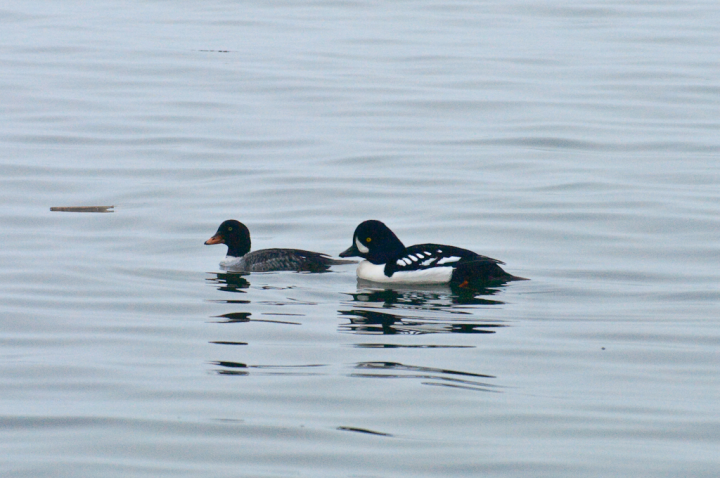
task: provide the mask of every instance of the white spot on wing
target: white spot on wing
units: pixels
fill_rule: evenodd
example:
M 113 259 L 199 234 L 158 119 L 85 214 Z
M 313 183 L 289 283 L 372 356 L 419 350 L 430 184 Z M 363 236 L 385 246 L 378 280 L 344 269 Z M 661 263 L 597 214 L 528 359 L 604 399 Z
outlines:
M 421 263 L 422 266 L 429 266 L 432 262 L 436 260 L 438 258 L 431 258 L 427 260 L 426 260 Z
M 413 255 L 409 255 L 408 257 L 414 262 L 417 262 L 418 258 L 417 257 Z
M 447 257 L 442 259 L 437 262 L 437 265 L 439 265 L 447 263 L 456 262 L 460 260 L 462 258 L 455 256 L 450 256 L 452 257 Z
M 396 261 L 396 263 L 397 265 L 402 267 L 403 265 L 404 267 L 404 263 L 402 259 L 400 259 Z
M 369 248 L 368 248 L 361 243 L 357 237 L 356 236 L 355 241 L 356 246 L 360 252 L 364 254 L 369 252 Z
M 411 260 L 407 258 L 404 258 L 402 259 L 405 265 L 409 265 L 413 262 Z

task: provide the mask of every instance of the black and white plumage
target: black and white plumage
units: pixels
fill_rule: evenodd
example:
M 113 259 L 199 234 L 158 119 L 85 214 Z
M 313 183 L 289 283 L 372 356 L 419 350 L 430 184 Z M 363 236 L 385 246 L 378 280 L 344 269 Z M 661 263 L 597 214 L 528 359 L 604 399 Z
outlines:
M 343 257 L 361 257 L 365 259 L 358 266 L 357 275 L 360 279 L 384 283 L 408 283 L 421 284 L 444 283 L 458 283 L 462 285 L 484 283 L 498 283 L 524 279 L 507 273 L 498 264 L 505 264 L 498 260 L 483 256 L 471 251 L 453 246 L 434 244 L 422 244 L 406 247 L 384 223 L 376 220 L 363 221 L 357 228 L 353 236 L 353 245 L 339 255 Z
M 356 261 L 334 259 L 325 254 L 309 251 L 294 249 L 268 249 L 250 252 L 251 246 L 250 234 L 248 228 L 237 220 L 226 220 L 219 227 L 216 233 L 206 241 L 204 245 L 223 244 L 228 245 L 228 251 L 224 260 L 220 262 L 220 267 L 225 270 L 240 272 L 297 271 L 318 272 L 327 271 L 331 265 L 356 263 Z

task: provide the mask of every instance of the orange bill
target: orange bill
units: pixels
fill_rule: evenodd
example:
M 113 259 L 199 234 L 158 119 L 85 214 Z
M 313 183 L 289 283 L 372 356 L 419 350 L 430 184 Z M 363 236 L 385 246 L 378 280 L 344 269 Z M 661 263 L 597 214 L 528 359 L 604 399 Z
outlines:
M 213 236 L 204 243 L 206 245 L 211 245 L 224 243 L 224 239 L 223 236 L 219 235 L 214 235 L 216 236 Z

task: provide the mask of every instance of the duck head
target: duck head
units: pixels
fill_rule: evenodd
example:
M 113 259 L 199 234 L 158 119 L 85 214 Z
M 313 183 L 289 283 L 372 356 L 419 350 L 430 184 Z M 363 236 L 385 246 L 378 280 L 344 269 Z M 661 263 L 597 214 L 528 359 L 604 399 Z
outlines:
M 224 244 L 228 245 L 228 250 L 227 255 L 234 257 L 242 257 L 250 251 L 251 247 L 250 233 L 247 227 L 237 220 L 225 220 L 219 227 L 214 235 L 204 243 L 205 245 Z
M 376 220 L 367 220 L 358 225 L 353 235 L 353 245 L 338 255 L 341 257 L 361 257 L 375 264 L 383 264 L 402 254 L 405 248 L 403 244 L 398 238 L 383 222 Z

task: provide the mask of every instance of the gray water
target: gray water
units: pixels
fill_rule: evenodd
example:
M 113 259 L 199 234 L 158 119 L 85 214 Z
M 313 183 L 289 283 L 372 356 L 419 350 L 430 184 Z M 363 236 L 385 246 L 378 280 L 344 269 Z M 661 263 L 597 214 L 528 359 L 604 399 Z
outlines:
M 0 471 L 4 477 L 553 476 L 718 476 L 720 472 L 720 187 L 720 8 L 716 2 L 450 2 L 430 0 L 415 2 L 13 2 L 0 8 L 0 237 Z M 353 265 L 336 266 L 330 273 L 225 274 L 217 267 L 226 247 L 202 245 L 228 217 L 249 226 L 254 248 L 293 247 L 337 254 L 349 246 L 356 224 L 370 218 L 384 220 L 406 244 L 436 242 L 464 247 L 507 262 L 506 271 L 532 280 L 473 292 L 440 286 L 385 288 L 357 281 Z M 50 206 L 111 206 L 114 213 L 50 212 Z

